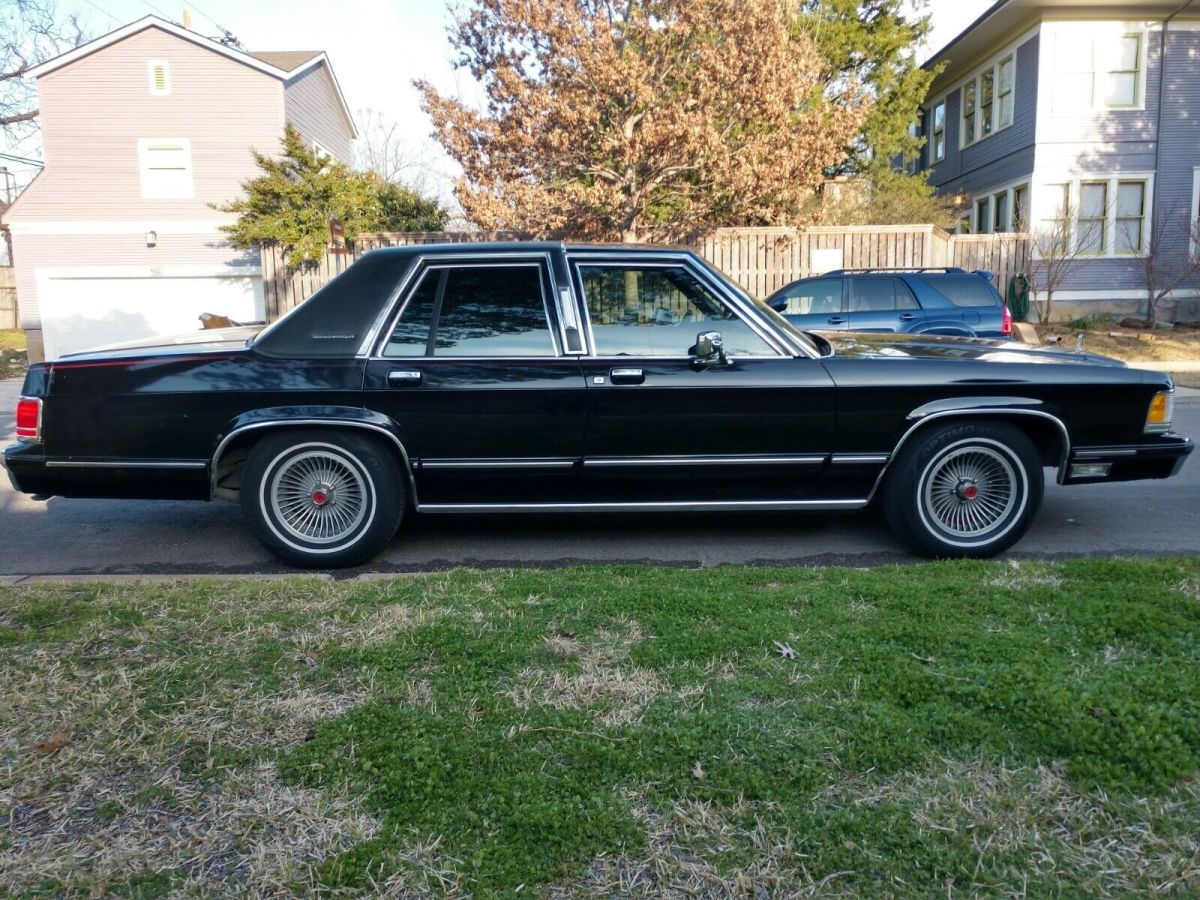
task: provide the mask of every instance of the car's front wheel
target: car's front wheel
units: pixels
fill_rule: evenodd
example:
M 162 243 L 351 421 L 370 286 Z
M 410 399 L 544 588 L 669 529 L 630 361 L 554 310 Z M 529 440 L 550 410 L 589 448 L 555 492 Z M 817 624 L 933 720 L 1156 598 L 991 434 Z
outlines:
M 1040 503 L 1044 488 L 1042 469 L 1037 451 L 1023 431 L 1004 423 L 975 424 L 959 423 L 932 427 L 914 437 L 888 474 L 883 506 L 891 526 L 921 553 L 938 557 L 988 557 L 1006 550 L 1025 533 Z
M 252 520 L 258 537 L 270 552 L 289 564 L 313 568 L 334 568 L 361 564 L 379 553 L 395 534 L 403 514 L 405 498 L 403 476 L 393 456 L 370 439 L 339 432 L 306 431 L 286 431 L 258 442 L 250 453 L 242 476 L 240 493 L 243 512 Z

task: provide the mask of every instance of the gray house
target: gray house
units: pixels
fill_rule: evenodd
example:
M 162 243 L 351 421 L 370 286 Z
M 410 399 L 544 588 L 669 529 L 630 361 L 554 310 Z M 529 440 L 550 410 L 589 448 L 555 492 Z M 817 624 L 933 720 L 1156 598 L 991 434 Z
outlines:
M 1141 260 L 1151 245 L 1152 222 L 1164 220 L 1160 256 L 1180 258 L 1197 251 L 1186 223 L 1200 218 L 1200 3 L 1151 0 L 1124 3 L 1059 0 L 1000 0 L 927 62 L 926 67 L 943 66 L 922 109 L 921 129 L 927 140 L 920 163 L 941 193 L 965 193 L 971 201 L 958 230 L 985 233 L 1027 230 L 1045 233 L 1067 219 L 1071 244 L 1080 257 L 1054 298 L 1062 315 L 1096 312 L 1134 312 L 1147 295 Z M 1182 317 L 1200 318 L 1200 282 L 1182 285 L 1161 308 Z

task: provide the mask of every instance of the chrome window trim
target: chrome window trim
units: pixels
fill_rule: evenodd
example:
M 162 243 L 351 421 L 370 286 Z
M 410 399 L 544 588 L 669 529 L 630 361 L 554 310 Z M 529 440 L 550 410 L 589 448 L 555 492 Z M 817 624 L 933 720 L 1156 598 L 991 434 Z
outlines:
M 589 358 L 609 358 L 612 354 L 600 352 L 594 337 L 590 312 L 583 287 L 580 266 L 608 266 L 620 268 L 683 268 L 695 276 L 697 280 L 721 301 L 726 303 L 774 353 L 775 357 L 733 356 L 740 359 L 794 358 L 797 354 L 794 348 L 789 348 L 777 333 L 763 321 L 752 304 L 746 305 L 742 298 L 730 292 L 724 283 L 712 277 L 712 273 L 690 253 L 674 253 L 633 251 L 623 254 L 618 251 L 575 251 L 567 249 L 567 260 L 584 315 L 588 334 Z M 650 356 L 626 356 L 625 359 L 646 359 Z M 672 359 L 691 358 L 684 355 Z M 808 357 L 807 353 L 802 351 L 800 355 Z
M 1086 450 L 1076 450 L 1073 455 L 1074 460 L 1100 459 L 1122 457 L 1133 457 L 1138 455 L 1138 450 L 1132 448 L 1107 450 L 1102 449 Z
M 123 461 L 110 459 L 102 460 L 52 460 L 45 460 L 44 465 L 49 468 L 122 468 L 163 469 L 181 470 L 200 469 L 206 469 L 209 463 L 204 460 L 127 460 Z
M 588 457 L 583 460 L 583 467 L 588 468 L 614 468 L 652 466 L 714 466 L 737 465 L 823 465 L 827 458 L 827 454 L 801 454 L 785 455 L 727 455 L 678 455 L 611 457 Z
M 433 514 L 460 513 L 531 513 L 610 512 L 709 511 L 805 510 L 849 510 L 863 508 L 869 501 L 865 499 L 846 499 L 842 500 L 733 501 L 605 502 L 541 503 L 437 503 L 416 505 L 417 512 Z
M 499 267 L 510 265 L 530 265 L 544 267 L 551 291 L 557 293 L 557 285 L 553 271 L 553 257 L 549 251 L 505 251 L 474 254 L 457 252 L 453 254 L 423 253 L 415 257 L 409 273 L 424 275 L 432 269 Z M 389 314 L 382 325 L 370 339 L 371 350 L 367 357 L 368 361 L 415 359 L 435 359 L 439 357 L 390 357 L 384 355 L 383 350 L 408 304 L 419 281 L 409 287 L 406 278 L 404 287 L 389 299 L 385 307 Z M 555 351 L 554 355 L 535 358 L 544 359 L 581 355 L 577 353 L 565 354 L 566 339 L 562 334 L 562 317 L 558 315 L 559 328 L 549 327 Z M 542 281 L 543 306 L 549 326 L 549 305 L 546 295 L 546 282 Z M 488 356 L 474 358 L 508 361 L 519 357 Z M 455 258 L 467 258 L 484 262 L 456 262 Z M 444 359 L 466 359 L 469 357 L 440 357 Z
M 1070 437 L 1065 424 L 1055 416 L 1040 411 L 1016 408 L 989 408 L 947 410 L 923 415 L 908 428 L 897 443 L 888 462 L 879 473 L 867 498 L 869 502 L 876 494 L 892 464 L 898 457 L 903 446 L 915 431 L 929 422 L 941 418 L 972 415 L 987 415 L 996 418 L 1008 415 L 1025 415 L 1039 417 L 1053 422 L 1061 433 L 1064 443 L 1064 448 L 1058 467 L 1057 481 L 1061 484 L 1065 477 L 1067 462 L 1071 453 Z
M 235 437 L 248 431 L 274 427 L 304 426 L 349 427 L 368 430 L 384 435 L 394 443 L 400 453 L 408 480 L 414 506 L 418 504 L 417 488 L 409 455 L 404 445 L 397 436 L 385 428 L 372 423 L 342 419 L 329 419 L 306 418 L 302 419 L 287 419 L 248 423 L 232 430 L 221 439 L 211 459 L 207 464 L 210 468 L 210 499 L 214 498 L 217 487 L 216 481 L 219 461 L 226 447 Z
M 419 266 L 414 263 L 410 265 L 394 290 L 390 292 L 387 299 L 381 306 L 380 310 L 356 352 L 356 358 L 365 358 L 369 356 L 370 348 L 389 313 L 399 297 L 403 296 L 410 283 L 419 271 Z

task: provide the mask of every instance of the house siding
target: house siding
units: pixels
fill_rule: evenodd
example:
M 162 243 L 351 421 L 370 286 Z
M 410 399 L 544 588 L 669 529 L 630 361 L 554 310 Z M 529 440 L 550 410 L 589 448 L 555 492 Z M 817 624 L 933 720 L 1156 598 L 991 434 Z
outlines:
M 352 130 L 343 111 L 326 65 L 321 63 L 284 82 L 285 117 L 309 143 L 317 142 L 338 161 L 352 163 Z
M 932 167 L 931 182 L 945 193 L 969 192 L 978 193 L 1027 177 L 1032 173 L 1037 126 L 1037 107 L 1040 49 L 1039 35 L 1035 34 L 1017 47 L 1015 63 L 1014 115 L 1012 125 L 982 139 L 968 147 L 960 148 L 961 85 L 947 95 L 947 146 L 946 159 Z
M 283 119 L 282 82 L 261 72 L 152 27 L 38 79 L 46 172 L 20 196 L 7 222 L 130 220 L 218 220 L 222 218 L 209 204 L 230 201 L 241 194 L 241 183 L 257 174 L 251 149 L 276 152 Z M 191 199 L 152 200 L 141 197 L 137 139 L 144 138 L 185 138 L 190 140 L 194 195 Z M 165 58 L 170 64 L 171 93 L 165 97 L 149 94 L 147 60 Z

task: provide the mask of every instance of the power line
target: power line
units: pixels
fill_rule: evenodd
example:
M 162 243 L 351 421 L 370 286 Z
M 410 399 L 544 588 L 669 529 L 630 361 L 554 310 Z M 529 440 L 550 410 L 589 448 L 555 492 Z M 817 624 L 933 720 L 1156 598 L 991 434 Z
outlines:
M 91 0 L 84 0 L 85 3 L 105 15 L 115 24 L 119 26 L 123 23 L 116 17 L 105 9 L 99 6 Z
M 24 164 L 40 167 L 44 167 L 43 161 L 0 152 L 0 159 L 3 159 Z

